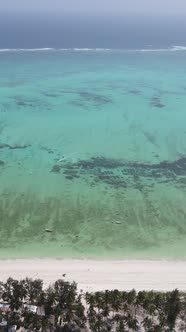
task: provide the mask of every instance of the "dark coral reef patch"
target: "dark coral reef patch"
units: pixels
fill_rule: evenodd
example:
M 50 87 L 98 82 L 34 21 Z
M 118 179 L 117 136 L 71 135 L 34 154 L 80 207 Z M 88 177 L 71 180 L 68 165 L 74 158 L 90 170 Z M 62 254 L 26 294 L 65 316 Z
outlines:
M 153 164 L 133 162 L 126 162 L 125 160 L 108 158 L 101 156 L 99 157 L 93 157 L 89 159 L 85 160 L 79 160 L 73 163 L 64 161 L 62 164 L 56 164 L 52 167 L 51 172 L 56 173 L 63 173 L 66 179 L 73 180 L 78 178 L 89 179 L 92 185 L 99 183 L 104 183 L 111 186 L 115 188 L 122 188 L 131 187 L 143 189 L 140 183 L 140 179 L 146 178 L 148 181 L 148 185 L 151 186 L 154 181 L 159 182 L 178 181 L 178 177 L 186 177 L 186 157 L 183 157 L 174 161 L 163 161 L 159 163 Z

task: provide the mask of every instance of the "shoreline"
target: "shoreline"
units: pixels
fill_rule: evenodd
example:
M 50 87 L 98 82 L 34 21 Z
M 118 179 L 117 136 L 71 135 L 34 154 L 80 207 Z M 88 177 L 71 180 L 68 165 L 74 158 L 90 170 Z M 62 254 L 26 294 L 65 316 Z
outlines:
M 75 281 L 78 285 L 78 290 L 89 291 L 91 292 L 109 289 L 127 290 L 136 289 L 136 291 L 145 290 L 168 291 L 178 288 L 181 291 L 186 291 L 186 260 L 176 259 L 167 260 L 167 259 L 156 260 L 152 259 L 119 259 L 115 260 L 97 259 L 89 259 L 85 258 L 79 259 L 53 258 L 20 258 L 10 259 L 6 258 L 4 259 L 0 259 L 0 281 L 4 281 L 9 277 L 16 279 L 22 279 L 26 277 L 35 278 L 41 278 L 44 282 L 44 286 L 46 286 L 58 279 L 63 279 L 70 282 Z

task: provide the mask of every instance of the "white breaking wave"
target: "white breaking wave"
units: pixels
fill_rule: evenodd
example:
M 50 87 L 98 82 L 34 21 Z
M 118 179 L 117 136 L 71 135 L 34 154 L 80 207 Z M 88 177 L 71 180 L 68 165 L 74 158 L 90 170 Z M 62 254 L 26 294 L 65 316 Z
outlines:
M 72 48 L 74 49 L 70 49 L 68 50 L 77 51 L 112 51 L 117 49 L 103 48 Z
M 186 46 L 171 46 L 173 47 L 163 48 L 158 48 L 154 49 L 152 48 L 136 49 L 135 51 L 147 52 L 167 52 L 182 51 L 186 51 Z
M 63 52 L 103 52 L 107 51 L 116 52 L 169 52 L 182 51 L 186 51 L 186 46 L 170 46 L 172 47 L 164 48 L 153 48 L 133 49 L 122 49 L 102 48 L 6 48 L 0 49 L 0 52 L 41 52 L 45 51 L 50 52 L 48 51 Z
M 5 49 L 0 49 L 0 52 L 30 52 L 47 51 L 76 51 L 80 52 L 87 51 L 113 51 L 116 49 L 100 48 L 32 48 L 3 48 Z
M 6 48 L 4 49 L 0 49 L 0 52 L 27 52 L 42 51 L 51 51 L 56 49 L 53 48 L 36 48 L 32 49 L 28 48 L 29 49 L 23 48 Z
M 186 51 L 186 46 L 173 46 L 172 49 L 172 51 Z

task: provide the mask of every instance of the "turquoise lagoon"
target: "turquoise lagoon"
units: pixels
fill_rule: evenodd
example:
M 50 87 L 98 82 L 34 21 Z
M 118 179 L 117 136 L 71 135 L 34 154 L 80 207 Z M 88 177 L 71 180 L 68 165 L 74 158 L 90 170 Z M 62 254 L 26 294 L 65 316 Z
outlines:
M 0 240 L 0 257 L 42 256 L 65 257 L 108 257 L 127 258 L 186 257 L 186 68 L 186 52 L 183 50 L 172 52 L 168 50 L 145 51 L 109 50 L 38 50 L 32 51 L 8 50 L 0 53 Z

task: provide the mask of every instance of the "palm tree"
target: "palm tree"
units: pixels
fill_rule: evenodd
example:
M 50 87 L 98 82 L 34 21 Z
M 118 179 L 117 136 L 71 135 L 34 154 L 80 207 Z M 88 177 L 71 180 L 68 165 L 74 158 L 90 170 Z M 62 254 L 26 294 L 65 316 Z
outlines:
M 113 314 L 115 312 L 118 312 L 121 307 L 122 301 L 121 292 L 117 291 L 119 290 L 113 290 L 115 291 L 111 291 L 111 305 L 113 310 Z
M 104 292 L 95 292 L 94 297 L 95 303 L 95 307 L 99 308 L 98 309 L 99 314 L 101 311 L 102 311 L 104 302 Z
M 173 330 L 175 325 L 176 319 L 178 315 L 181 310 L 181 304 L 179 295 L 179 291 L 176 289 L 169 294 L 168 293 L 167 300 L 166 310 L 167 314 L 167 323 L 171 331 Z
M 90 324 L 91 328 L 91 331 L 96 332 L 107 332 L 111 331 L 111 324 L 110 326 L 109 321 L 105 320 L 102 314 L 98 313 L 95 315 L 95 319 L 93 324 Z
M 153 327 L 153 322 L 151 318 L 147 316 L 148 317 L 145 317 L 142 323 L 142 324 L 145 329 L 145 331 L 150 331 Z
M 15 280 L 12 278 L 8 278 L 6 282 L 7 283 L 1 284 L 1 296 L 3 300 L 9 303 L 11 311 L 12 310 L 17 310 L 21 308 L 22 304 L 25 294 L 24 290 L 21 285 L 19 281 Z
M 135 304 L 136 296 L 136 292 L 134 289 L 129 292 L 128 293 L 127 300 L 128 304 Z
M 90 317 L 95 315 L 93 314 L 96 314 L 95 307 L 95 302 L 94 295 L 90 293 L 86 292 L 85 297 L 86 303 L 87 303 L 89 307 L 87 313 L 90 319 L 92 318 Z
M 138 322 L 136 318 L 135 318 L 129 313 L 127 317 L 127 323 L 128 327 L 134 331 L 137 331 L 138 327 Z
M 126 316 L 124 316 L 120 314 L 116 314 L 113 319 L 116 324 L 115 330 L 118 332 L 123 332 L 127 331 L 126 327 L 126 323 L 127 319 Z
M 69 322 L 71 319 L 73 315 L 73 306 L 75 302 L 77 295 L 77 287 L 76 283 L 73 282 L 72 284 L 63 280 L 57 280 L 54 284 L 53 288 L 54 290 L 56 304 L 55 302 L 55 313 L 59 315 L 63 314 L 64 319 Z
M 80 324 L 83 327 L 85 324 L 87 320 L 85 314 L 85 308 L 83 304 L 82 303 L 82 295 L 79 295 L 77 298 L 75 303 L 73 307 L 74 314 L 74 318 L 73 320 Z
M 41 279 L 37 279 L 33 280 L 31 278 L 27 278 L 23 280 L 22 279 L 21 284 L 22 284 L 26 294 L 26 296 L 25 300 L 30 303 L 33 304 L 39 305 L 39 304 L 43 303 L 44 295 L 43 286 L 43 282 Z
M 6 318 L 8 326 L 16 325 L 18 329 L 22 326 L 22 317 L 20 312 L 11 311 L 7 313 Z

